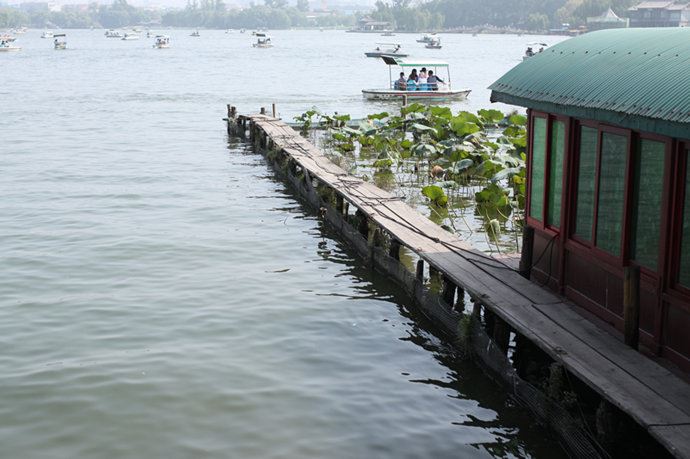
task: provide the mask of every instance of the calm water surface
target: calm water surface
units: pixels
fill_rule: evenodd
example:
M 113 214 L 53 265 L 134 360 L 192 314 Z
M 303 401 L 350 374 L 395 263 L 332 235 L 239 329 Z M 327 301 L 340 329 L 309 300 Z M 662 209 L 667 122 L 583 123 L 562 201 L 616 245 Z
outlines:
M 68 51 L 58 52 L 34 29 L 20 39 L 21 53 L 0 56 L 0 266 L 0 458 L 237 458 L 561 457 L 559 446 L 472 364 L 461 362 L 389 282 L 371 273 L 317 221 L 273 175 L 263 159 L 246 145 L 227 138 L 221 118 L 229 101 L 245 112 L 275 101 L 286 118 L 313 106 L 360 116 L 380 107 L 362 102 L 359 89 L 387 81 L 387 69 L 361 53 L 383 37 L 329 32 L 274 32 L 275 49 L 252 50 L 249 35 L 205 31 L 195 40 L 185 31 L 172 31 L 172 50 L 152 50 L 152 39 L 128 42 L 103 38 L 103 31 L 68 31 Z M 525 37 L 447 36 L 439 56 L 454 62 L 454 82 L 475 90 L 470 100 L 454 107 L 476 109 L 489 105 L 485 86 L 521 59 Z M 394 38 L 410 50 L 423 50 L 409 35 Z

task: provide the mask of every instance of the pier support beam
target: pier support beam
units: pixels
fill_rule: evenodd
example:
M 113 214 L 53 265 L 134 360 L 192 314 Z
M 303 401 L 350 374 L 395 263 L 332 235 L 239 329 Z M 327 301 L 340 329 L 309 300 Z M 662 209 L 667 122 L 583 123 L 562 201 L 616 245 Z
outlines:
M 424 281 L 424 261 L 420 259 L 420 260 L 417 261 L 416 268 L 416 280 L 421 283 L 425 282 Z
M 400 253 L 401 245 L 396 239 L 392 238 L 390 239 L 389 256 L 396 260 L 400 261 Z
M 524 225 L 523 232 L 522 249 L 519 267 L 519 272 L 524 278 L 530 279 L 533 259 L 534 233 L 534 228 Z

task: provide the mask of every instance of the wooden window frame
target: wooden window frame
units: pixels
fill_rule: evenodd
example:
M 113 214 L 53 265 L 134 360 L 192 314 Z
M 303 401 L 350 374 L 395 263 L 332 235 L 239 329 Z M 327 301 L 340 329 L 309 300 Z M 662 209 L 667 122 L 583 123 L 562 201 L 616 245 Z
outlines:
M 680 284 L 678 276 L 680 272 L 682 234 L 686 197 L 690 199 L 690 189 L 686 189 L 687 174 L 690 174 L 690 145 L 690 141 L 679 141 L 674 149 L 675 157 L 670 161 L 677 172 L 675 176 L 675 183 L 667 185 L 673 190 L 669 205 L 671 212 L 671 218 L 670 227 L 667 232 L 670 240 L 666 240 L 671 252 L 677 256 L 670 256 L 666 263 L 668 267 L 667 275 L 668 292 L 675 297 L 680 297 L 690 302 L 690 287 Z
M 528 158 L 528 165 L 527 169 L 528 185 L 525 213 L 526 223 L 533 228 L 541 230 L 551 236 L 560 234 L 561 228 L 565 226 L 564 211 L 567 202 L 565 198 L 567 193 L 567 164 L 571 139 L 570 130 L 570 117 L 530 110 L 528 114 L 529 131 Z M 561 212 L 557 219 L 561 222 L 559 226 L 547 224 L 547 219 L 549 203 L 552 151 L 552 126 L 556 120 L 564 123 L 564 140 L 563 163 L 564 169 L 561 175 Z M 532 178 L 534 127 L 534 118 L 541 118 L 546 120 L 544 179 L 542 201 L 542 213 L 539 220 L 531 216 Z

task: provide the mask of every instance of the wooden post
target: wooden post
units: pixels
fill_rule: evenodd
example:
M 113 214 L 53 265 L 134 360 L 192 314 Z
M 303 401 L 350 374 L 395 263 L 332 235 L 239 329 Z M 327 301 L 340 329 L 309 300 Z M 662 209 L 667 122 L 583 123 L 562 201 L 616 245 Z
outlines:
M 533 259 L 534 237 L 534 228 L 526 225 L 523 229 L 523 234 L 522 249 L 519 267 L 519 272 L 524 278 L 530 279 Z
M 407 101 L 408 101 L 407 95 L 403 95 L 402 98 L 402 105 L 403 107 L 407 105 Z
M 457 289 L 457 298 L 454 306 L 454 310 L 458 312 L 464 312 L 465 308 L 465 293 L 463 288 L 458 286 Z
M 260 109 L 260 113 L 261 115 L 265 115 L 266 113 L 266 109 L 265 107 L 261 107 Z
M 510 328 L 508 324 L 498 316 L 494 316 L 493 338 L 497 345 L 502 350 L 504 354 L 507 352 L 509 346 L 510 334 Z
M 418 282 L 423 283 L 424 279 L 424 261 L 421 259 L 417 261 L 416 270 L 416 278 Z
M 358 208 L 356 214 L 359 219 L 358 231 L 364 238 L 368 240 L 369 227 L 368 222 L 368 218 L 366 214 L 359 209 Z
M 339 215 L 343 216 L 344 206 L 344 200 L 342 196 L 343 195 L 337 194 L 336 197 L 336 209 Z
M 272 103 L 272 117 L 274 118 L 278 117 L 275 115 L 277 115 L 276 108 L 276 104 L 274 103 Z
M 400 260 L 400 254 L 401 244 L 395 239 L 391 237 L 390 241 L 389 256 L 396 260 Z
M 452 308 L 454 305 L 455 293 L 456 287 L 452 280 L 445 276 L 443 276 L 443 287 L 442 296 L 447 305 Z
M 624 325 L 624 336 L 625 344 L 635 349 L 638 349 L 639 341 L 639 324 L 640 302 L 639 294 L 640 286 L 640 270 L 639 266 L 629 266 L 624 269 L 624 297 L 623 301 Z

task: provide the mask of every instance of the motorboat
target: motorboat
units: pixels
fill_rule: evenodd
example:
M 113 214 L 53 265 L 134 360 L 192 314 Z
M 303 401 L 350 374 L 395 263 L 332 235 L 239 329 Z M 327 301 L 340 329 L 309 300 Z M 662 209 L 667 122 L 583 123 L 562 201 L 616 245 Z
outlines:
M 119 32 L 112 29 L 110 29 L 105 32 L 105 37 L 108 38 L 122 38 L 122 34 Z
M 523 61 L 524 61 L 540 53 L 544 52 L 545 49 L 548 48 L 548 44 L 544 43 L 537 42 L 533 43 L 528 43 L 527 48 L 523 57 Z
M 67 45 L 66 40 L 65 42 L 64 37 L 66 37 L 66 34 L 62 33 L 60 34 L 54 34 L 54 49 L 57 50 L 65 50 Z M 62 39 L 59 38 L 64 38 Z
M 386 56 L 382 56 L 382 60 L 389 68 L 389 83 L 388 88 L 380 89 L 366 89 L 362 90 L 364 98 L 370 100 L 402 100 L 404 95 L 409 99 L 437 101 L 465 99 L 471 91 L 469 89 L 453 90 L 451 86 L 449 63 L 444 61 L 432 59 L 409 59 Z M 425 68 L 433 72 L 434 76 L 438 75 L 438 70 L 445 70 L 444 81 L 436 77 L 434 82 L 424 82 L 407 85 L 406 81 L 403 85 L 394 80 L 392 71 L 393 67 L 400 68 L 405 75 L 407 70 Z
M 200 34 L 198 30 L 195 31 L 190 34 L 191 37 L 200 37 Z
M 2 35 L 0 35 L 0 40 L 5 42 L 8 43 L 14 42 L 16 39 L 17 38 L 7 33 L 6 33 Z
M 0 41 L 0 52 L 5 52 L 20 51 L 22 47 L 15 46 L 5 41 Z
M 442 47 L 440 38 L 436 37 L 433 38 L 433 39 L 425 44 L 425 48 L 430 49 L 441 49 Z
M 53 38 L 54 36 L 53 32 L 47 30 L 42 33 L 41 38 L 45 39 L 49 38 Z
M 140 39 L 140 36 L 138 34 L 134 33 L 126 33 L 122 36 L 121 40 L 125 41 L 138 40 Z
M 372 51 L 368 52 L 365 52 L 365 56 L 373 58 L 380 58 L 385 56 L 394 57 L 398 57 L 403 58 L 409 55 L 401 52 L 401 45 L 394 43 L 377 43 L 378 46 Z
M 252 44 L 253 47 L 258 48 L 270 48 L 273 46 L 271 40 L 270 36 L 269 36 L 264 33 L 259 32 L 255 32 L 253 33 L 257 38 L 257 42 Z
M 419 43 L 429 43 L 431 40 L 436 38 L 436 33 L 431 33 L 429 34 L 424 34 L 422 38 L 415 40 Z
M 171 38 L 166 35 L 157 35 L 155 38 L 155 42 L 153 46 L 154 48 L 161 49 L 166 49 L 170 47 L 170 39 Z

